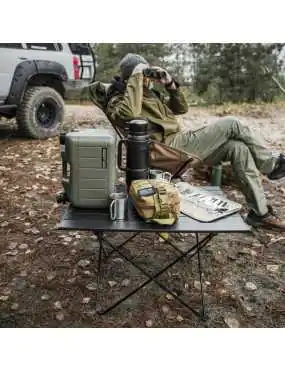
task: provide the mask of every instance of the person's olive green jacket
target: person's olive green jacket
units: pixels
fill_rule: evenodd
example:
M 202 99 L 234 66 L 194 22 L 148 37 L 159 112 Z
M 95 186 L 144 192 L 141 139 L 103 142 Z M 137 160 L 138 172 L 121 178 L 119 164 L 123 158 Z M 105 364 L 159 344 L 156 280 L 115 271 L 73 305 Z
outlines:
M 130 77 L 127 84 L 126 90 L 124 94 L 120 93 L 113 96 L 109 101 L 104 110 L 109 119 L 122 130 L 127 122 L 133 119 L 142 118 L 147 118 L 150 123 L 150 130 L 152 137 L 158 140 L 164 140 L 168 137 L 173 135 L 179 132 L 179 125 L 175 116 L 185 114 L 188 110 L 188 105 L 184 95 L 180 89 L 178 84 L 176 82 L 177 90 L 168 90 L 169 96 L 167 100 L 160 95 L 151 90 L 147 89 L 143 87 L 143 76 L 141 72 Z

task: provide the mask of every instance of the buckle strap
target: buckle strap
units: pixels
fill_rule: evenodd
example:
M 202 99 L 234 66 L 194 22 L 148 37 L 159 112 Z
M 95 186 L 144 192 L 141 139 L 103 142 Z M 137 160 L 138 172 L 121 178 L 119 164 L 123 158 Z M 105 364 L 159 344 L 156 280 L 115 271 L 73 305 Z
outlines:
M 166 189 L 163 185 L 160 185 L 156 187 L 158 191 L 158 192 L 160 195 L 164 195 L 167 194 L 167 190 Z
M 163 219 L 164 218 L 168 218 L 170 213 L 170 209 L 168 203 L 167 192 L 165 187 L 163 186 L 158 186 L 157 189 L 158 192 L 156 194 L 157 197 L 155 197 L 155 206 L 158 206 L 159 209 L 160 210 L 155 212 L 156 216 Z M 156 201 L 157 199 L 157 203 Z

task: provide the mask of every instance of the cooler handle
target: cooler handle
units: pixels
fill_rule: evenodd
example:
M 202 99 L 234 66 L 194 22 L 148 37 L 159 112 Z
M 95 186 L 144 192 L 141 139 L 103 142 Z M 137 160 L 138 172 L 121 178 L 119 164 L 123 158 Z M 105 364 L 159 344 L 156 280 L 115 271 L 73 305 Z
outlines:
M 122 171 L 126 171 L 126 167 L 123 167 L 122 164 L 122 159 L 123 161 L 122 154 L 122 147 L 124 143 L 126 146 L 127 140 L 125 139 L 123 139 L 119 141 L 118 146 L 118 153 L 117 162 L 118 168 Z

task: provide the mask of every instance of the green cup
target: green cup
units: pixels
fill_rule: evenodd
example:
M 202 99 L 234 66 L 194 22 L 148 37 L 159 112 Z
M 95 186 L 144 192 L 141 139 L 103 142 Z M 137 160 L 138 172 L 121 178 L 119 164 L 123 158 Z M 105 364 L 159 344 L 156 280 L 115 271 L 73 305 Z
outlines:
M 222 165 L 216 165 L 212 168 L 211 185 L 214 186 L 220 187 L 222 184 Z

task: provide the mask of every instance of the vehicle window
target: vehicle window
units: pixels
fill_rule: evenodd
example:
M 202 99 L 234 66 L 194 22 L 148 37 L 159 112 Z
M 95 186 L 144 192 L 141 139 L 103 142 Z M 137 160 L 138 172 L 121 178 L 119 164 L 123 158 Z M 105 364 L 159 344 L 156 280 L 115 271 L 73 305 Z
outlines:
M 26 44 L 28 49 L 39 50 L 55 51 L 57 50 L 56 45 L 57 44 L 49 43 L 45 44 L 41 43 L 28 43 Z
M 80 55 L 90 55 L 89 43 L 70 43 L 68 44 L 73 54 Z
M 22 43 L 7 43 L 5 44 L 0 44 L 0 48 L 11 48 L 22 49 L 23 47 Z

